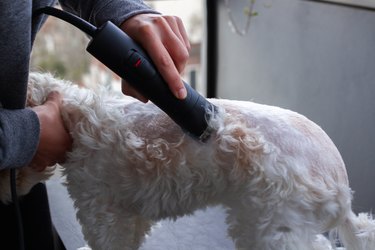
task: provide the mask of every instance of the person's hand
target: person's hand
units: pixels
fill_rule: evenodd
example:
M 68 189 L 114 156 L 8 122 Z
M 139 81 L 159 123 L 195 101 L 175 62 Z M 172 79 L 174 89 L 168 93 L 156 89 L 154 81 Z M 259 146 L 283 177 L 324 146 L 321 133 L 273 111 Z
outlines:
M 37 151 L 29 166 L 38 171 L 43 171 L 48 166 L 52 166 L 58 163 L 63 163 L 65 160 L 67 151 L 71 150 L 72 144 L 72 139 L 65 127 L 60 112 L 60 108 L 62 100 L 60 94 L 57 92 L 51 92 L 47 98 L 46 102 L 42 105 L 34 107 L 33 109 L 38 116 L 40 123 L 40 139 Z
M 154 14 L 139 14 L 127 20 L 121 24 L 121 29 L 142 46 L 147 52 L 153 61 L 161 75 L 167 83 L 172 92 L 178 98 L 183 100 L 186 96 L 186 90 L 181 79 L 180 73 L 182 73 L 189 57 L 190 44 L 183 24 L 180 18 L 175 16 L 160 15 Z M 148 99 L 142 96 L 124 81 L 123 80 L 122 87 L 123 93 L 134 97 L 146 103 Z

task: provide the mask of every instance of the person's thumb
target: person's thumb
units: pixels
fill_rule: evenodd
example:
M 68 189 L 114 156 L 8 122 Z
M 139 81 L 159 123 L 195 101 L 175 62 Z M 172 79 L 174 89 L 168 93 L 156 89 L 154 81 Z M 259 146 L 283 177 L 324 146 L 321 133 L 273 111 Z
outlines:
M 53 104 L 59 106 L 61 104 L 62 100 L 61 94 L 60 93 L 56 91 L 53 91 L 49 93 L 44 104 Z
M 49 93 L 45 102 L 46 103 L 50 102 L 58 104 L 62 103 L 61 102 L 61 97 L 60 93 L 56 91 L 51 91 L 53 92 Z

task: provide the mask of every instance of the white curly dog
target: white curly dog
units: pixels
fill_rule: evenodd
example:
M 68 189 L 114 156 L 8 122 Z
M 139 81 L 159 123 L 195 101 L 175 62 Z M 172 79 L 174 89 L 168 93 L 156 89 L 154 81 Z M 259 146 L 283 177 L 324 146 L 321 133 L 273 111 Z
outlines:
M 198 209 L 220 204 L 226 208 L 228 231 L 238 250 L 274 250 L 335 249 L 334 245 L 320 235 L 325 232 L 337 232 L 331 239 L 338 237 L 348 250 L 375 250 L 375 221 L 367 214 L 354 215 L 351 208 L 352 195 L 344 163 L 334 144 L 321 128 L 300 114 L 285 109 L 248 102 L 213 99 L 209 100 L 219 107 L 219 114 L 209 122 L 213 132 L 207 143 L 200 142 L 186 135 L 170 118 L 151 103 L 144 104 L 132 98 L 78 87 L 68 82 L 55 79 L 51 75 L 34 73 L 30 75 L 28 104 L 32 106 L 42 104 L 50 91 L 57 91 L 63 94 L 63 117 L 74 140 L 74 145 L 63 168 L 67 187 L 77 209 L 77 216 L 83 228 L 83 234 L 92 249 L 138 249 L 155 221 L 166 218 L 175 218 L 192 213 Z M 54 169 L 48 169 L 43 173 L 33 172 L 30 167 L 19 170 L 18 191 L 25 194 L 34 183 L 47 178 Z M 0 183 L 2 200 L 9 200 L 8 181 L 3 179 Z

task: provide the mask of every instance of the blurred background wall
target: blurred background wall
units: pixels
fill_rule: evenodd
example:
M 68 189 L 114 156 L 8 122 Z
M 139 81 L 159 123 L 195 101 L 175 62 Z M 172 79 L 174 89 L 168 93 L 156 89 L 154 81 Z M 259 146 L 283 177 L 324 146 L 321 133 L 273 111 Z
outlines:
M 375 9 L 370 6 L 363 8 L 325 3 L 317 1 L 291 0 L 256 0 L 251 13 L 249 7 L 253 0 L 219 0 L 217 7 L 218 32 L 217 37 L 217 97 L 246 100 L 288 108 L 303 114 L 321 126 L 333 140 L 341 152 L 347 167 L 351 186 L 354 191 L 354 210 L 359 211 L 375 210 L 375 125 Z M 232 29 L 234 24 L 240 31 L 244 29 L 246 34 L 240 35 Z M 249 28 L 245 30 L 248 14 L 252 14 Z

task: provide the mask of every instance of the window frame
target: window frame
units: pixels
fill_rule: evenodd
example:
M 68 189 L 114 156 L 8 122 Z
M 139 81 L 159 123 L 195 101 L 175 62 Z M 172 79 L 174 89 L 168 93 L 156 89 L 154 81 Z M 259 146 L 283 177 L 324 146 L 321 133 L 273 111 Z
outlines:
M 375 9 L 375 1 L 373 0 L 314 0 L 316 1 L 325 2 L 335 4 L 337 4 L 349 6 L 363 8 L 371 9 Z

